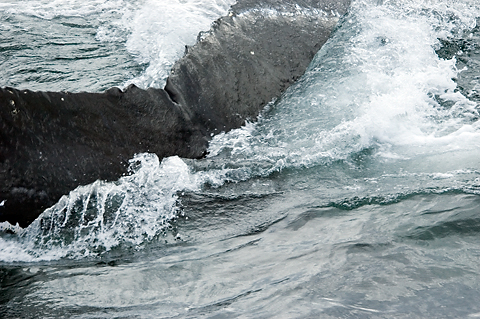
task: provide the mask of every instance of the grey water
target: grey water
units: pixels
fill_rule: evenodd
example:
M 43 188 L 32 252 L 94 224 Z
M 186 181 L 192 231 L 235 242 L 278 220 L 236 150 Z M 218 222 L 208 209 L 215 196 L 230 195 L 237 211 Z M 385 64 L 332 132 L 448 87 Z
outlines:
M 46 211 L 26 230 L 4 223 L 0 243 L 0 317 L 11 318 L 470 318 L 480 317 L 480 5 L 475 1 L 381 1 L 357 0 L 339 23 L 330 40 L 317 54 L 303 78 L 277 100 L 268 105 L 257 121 L 213 139 L 206 159 L 190 160 L 173 157 L 161 161 L 153 154 L 139 154 L 130 161 L 132 174 L 112 183 L 98 182 L 77 188 Z M 198 0 L 170 2 L 89 0 L 81 4 L 59 1 L 0 2 L 0 85 L 46 90 L 101 91 L 113 85 L 162 86 L 172 63 L 182 55 L 185 44 L 193 44 L 199 31 L 208 30 L 211 21 L 227 13 L 231 2 Z

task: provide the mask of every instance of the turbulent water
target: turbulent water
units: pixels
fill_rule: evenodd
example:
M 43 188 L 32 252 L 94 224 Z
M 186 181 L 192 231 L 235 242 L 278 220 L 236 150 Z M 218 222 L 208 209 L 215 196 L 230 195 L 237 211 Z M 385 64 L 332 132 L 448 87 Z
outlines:
M 131 160 L 131 174 L 113 183 L 97 182 L 72 191 L 25 229 L 3 223 L 4 234 L 0 238 L 0 318 L 64 317 L 69 318 L 233 318 L 238 317 L 335 318 L 480 318 L 480 5 L 474 0 L 387 1 L 357 0 L 340 22 L 329 41 L 317 54 L 303 78 L 263 111 L 257 122 L 213 138 L 206 160 L 187 160 L 172 156 L 160 162 L 154 154 L 139 154 Z M 42 90 L 97 91 L 133 83 L 143 87 L 161 87 L 172 64 L 212 21 L 226 13 L 233 1 L 181 0 L 176 1 L 90 0 L 84 2 L 35 0 L 24 2 L 9 0 L 0 3 L 0 85 Z

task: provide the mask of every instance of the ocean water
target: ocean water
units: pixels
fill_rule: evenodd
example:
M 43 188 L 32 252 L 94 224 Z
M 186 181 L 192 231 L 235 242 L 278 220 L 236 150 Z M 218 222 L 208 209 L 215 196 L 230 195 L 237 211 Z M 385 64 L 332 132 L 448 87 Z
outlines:
M 3 223 L 1 227 L 16 232 L 0 235 L 0 318 L 454 318 L 480 318 L 480 4 L 473 0 L 454 1 L 438 0 L 356 0 L 312 62 L 305 75 L 282 96 L 267 106 L 256 122 L 213 138 L 207 159 L 191 160 L 172 157 L 160 161 L 154 154 L 139 154 L 130 161 L 132 174 L 112 183 L 98 181 L 72 191 L 25 229 Z M 13 0 L 0 2 L 0 85 L 42 90 L 93 91 L 134 83 L 142 87 L 162 87 L 171 65 L 212 21 L 227 13 L 232 1 L 183 0 L 167 1 L 89 0 L 81 4 L 67 0 L 22 2 Z

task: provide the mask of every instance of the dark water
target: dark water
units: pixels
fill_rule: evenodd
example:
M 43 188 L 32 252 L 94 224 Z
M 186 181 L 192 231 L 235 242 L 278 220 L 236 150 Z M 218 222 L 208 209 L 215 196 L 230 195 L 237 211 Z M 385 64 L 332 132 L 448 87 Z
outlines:
M 46 212 L 26 230 L 10 227 L 18 233 L 0 236 L 0 315 L 7 318 L 480 318 L 480 6 L 475 1 L 355 1 L 329 41 L 319 52 L 302 80 L 266 109 L 258 123 L 215 137 L 206 160 L 185 160 L 174 156 L 160 163 L 154 154 L 139 154 L 132 161 L 133 174 L 114 183 L 96 182 L 79 188 Z M 11 48 L 0 52 L 0 85 L 58 90 L 99 90 L 132 82 L 147 87 L 160 86 L 172 62 L 181 55 L 186 42 L 194 40 L 199 30 L 206 29 L 216 16 L 224 15 L 230 3 L 212 1 L 175 1 L 180 18 L 166 12 L 157 1 L 89 1 L 84 7 L 64 0 L 54 2 L 28 1 L 27 9 L 18 9 L 15 1 L 0 5 L 2 48 Z M 52 55 L 41 52 L 54 42 L 34 30 L 57 24 L 53 36 L 71 44 Z M 151 32 L 156 22 L 165 26 L 177 26 L 181 17 L 187 21 L 195 14 L 207 27 L 184 23 L 164 32 Z M 17 31 L 32 40 L 25 43 L 11 36 Z M 164 43 L 173 43 L 167 52 L 160 49 Z M 70 62 L 54 57 L 75 56 Z M 62 70 L 56 78 L 50 70 Z M 22 70 L 34 70 L 38 77 Z

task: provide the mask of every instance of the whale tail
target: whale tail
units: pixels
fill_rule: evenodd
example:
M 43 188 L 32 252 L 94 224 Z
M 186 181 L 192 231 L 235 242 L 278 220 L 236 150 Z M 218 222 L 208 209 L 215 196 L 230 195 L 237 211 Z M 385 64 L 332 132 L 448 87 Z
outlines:
M 206 154 L 209 139 L 216 134 L 240 127 L 247 120 L 255 120 L 264 106 L 283 92 L 303 74 L 314 56 L 329 37 L 340 16 L 346 12 L 350 1 L 307 1 L 297 2 L 268 0 L 262 1 L 244 0 L 232 6 L 230 14 L 215 21 L 210 31 L 201 35 L 196 45 L 188 49 L 184 57 L 175 63 L 164 89 L 141 89 L 133 85 L 124 90 L 113 88 L 101 93 L 34 92 L 27 90 L 22 91 L 10 88 L 0 89 L 0 203 L 0 222 L 18 223 L 23 227 L 27 226 L 46 208 L 58 201 L 60 197 L 80 185 L 88 184 L 98 180 L 115 180 L 127 172 L 127 163 L 136 153 L 149 152 L 157 154 L 159 158 L 175 155 L 187 158 L 200 158 Z

